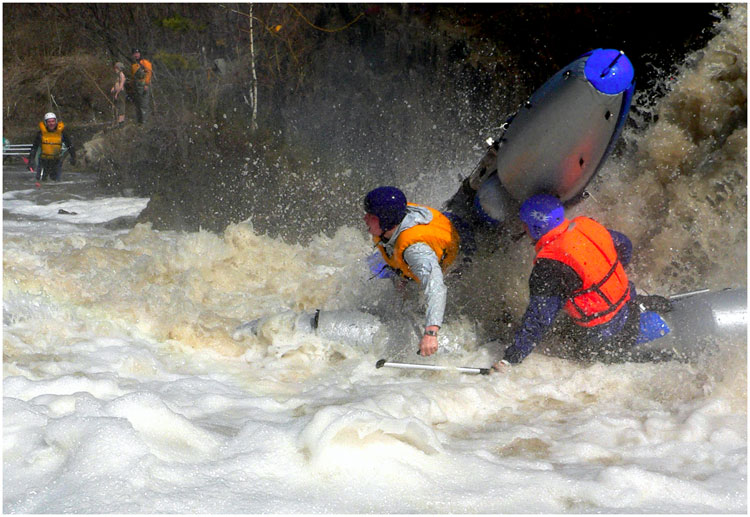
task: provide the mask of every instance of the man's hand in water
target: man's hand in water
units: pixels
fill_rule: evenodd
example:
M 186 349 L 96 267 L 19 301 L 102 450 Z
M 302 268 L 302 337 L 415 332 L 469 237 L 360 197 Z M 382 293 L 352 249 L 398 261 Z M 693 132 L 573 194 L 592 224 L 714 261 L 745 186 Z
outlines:
M 509 372 L 511 365 L 507 360 L 502 359 L 496 362 L 491 368 L 492 372 L 505 373 Z
M 437 351 L 438 347 L 438 341 L 437 334 L 439 327 L 433 325 L 426 327 L 425 332 L 421 339 L 420 344 L 420 355 L 425 356 L 429 356 L 433 354 Z

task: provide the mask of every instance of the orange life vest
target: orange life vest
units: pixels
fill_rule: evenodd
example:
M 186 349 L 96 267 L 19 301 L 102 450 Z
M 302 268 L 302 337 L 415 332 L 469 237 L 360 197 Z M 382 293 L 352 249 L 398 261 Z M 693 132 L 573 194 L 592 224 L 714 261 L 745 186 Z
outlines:
M 134 80 L 139 83 L 149 85 L 151 81 L 152 73 L 152 64 L 147 60 L 142 58 L 136 62 L 131 65 L 131 74 Z
M 627 276 L 618 258 L 614 243 L 607 229 L 592 219 L 585 217 L 578 217 L 571 220 L 566 220 L 560 225 L 541 237 L 536 245 L 537 254 L 534 262 L 542 258 L 558 261 L 571 267 L 582 280 L 582 287 L 566 300 L 564 308 L 567 314 L 580 326 L 591 327 L 608 322 L 614 317 L 630 298 L 630 291 Z
M 403 257 L 403 253 L 409 246 L 421 242 L 428 244 L 435 253 L 443 271 L 454 261 L 458 253 L 460 240 L 457 232 L 448 218 L 440 212 L 430 207 L 409 203 L 410 206 L 418 206 L 429 209 L 433 217 L 428 224 L 418 224 L 401 232 L 398 236 L 394 246 L 393 255 L 389 256 L 379 237 L 372 236 L 385 261 L 390 267 L 399 271 L 405 276 L 419 282 L 418 278 L 413 274 Z
M 50 132 L 47 128 L 45 122 L 40 122 L 39 125 L 42 137 L 41 140 L 41 159 L 58 159 L 62 152 L 62 133 L 65 125 L 59 121 L 55 130 Z

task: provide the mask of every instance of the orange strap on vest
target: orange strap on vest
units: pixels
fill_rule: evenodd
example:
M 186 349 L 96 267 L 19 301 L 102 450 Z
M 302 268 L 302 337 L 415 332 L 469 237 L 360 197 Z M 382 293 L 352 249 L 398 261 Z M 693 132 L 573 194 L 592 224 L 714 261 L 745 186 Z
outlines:
M 572 268 L 582 280 L 582 287 L 573 293 L 565 304 L 565 312 L 580 326 L 591 327 L 608 322 L 614 317 L 630 298 L 630 291 L 627 276 L 618 258 L 614 243 L 607 229 L 592 219 L 585 217 L 577 217 L 571 221 L 567 220 L 543 236 L 536 245 L 537 255 L 534 262 L 541 258 L 555 260 L 565 264 Z
M 410 246 L 419 242 L 427 243 L 435 253 L 443 271 L 454 261 L 458 253 L 460 240 L 457 232 L 448 218 L 440 212 L 430 207 L 408 203 L 408 205 L 426 208 L 432 213 L 432 219 L 429 223 L 416 225 L 401 232 L 397 237 L 392 257 L 388 255 L 379 237 L 374 236 L 373 239 L 386 263 L 392 268 L 399 271 L 405 276 L 418 282 L 420 281 L 412 272 L 403 257 L 404 251 Z
M 40 122 L 39 125 L 41 132 L 41 159 L 57 159 L 61 155 L 62 149 L 62 133 L 64 126 L 63 122 L 58 122 L 55 131 L 49 132 L 44 122 Z

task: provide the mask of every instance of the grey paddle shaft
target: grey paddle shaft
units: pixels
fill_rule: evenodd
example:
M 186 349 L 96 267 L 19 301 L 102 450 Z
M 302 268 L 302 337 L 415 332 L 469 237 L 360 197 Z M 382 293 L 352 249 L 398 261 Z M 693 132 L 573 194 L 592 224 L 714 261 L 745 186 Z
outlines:
M 380 359 L 376 364 L 376 368 L 380 368 L 384 366 L 396 368 L 421 370 L 442 371 L 454 371 L 462 373 L 479 374 L 486 375 L 490 373 L 490 368 L 457 367 L 453 366 L 444 366 L 420 364 L 389 362 L 384 359 Z
M 710 291 L 709 289 L 700 289 L 694 291 L 676 294 L 670 295 L 668 298 L 671 300 L 676 300 L 696 295 L 706 293 Z

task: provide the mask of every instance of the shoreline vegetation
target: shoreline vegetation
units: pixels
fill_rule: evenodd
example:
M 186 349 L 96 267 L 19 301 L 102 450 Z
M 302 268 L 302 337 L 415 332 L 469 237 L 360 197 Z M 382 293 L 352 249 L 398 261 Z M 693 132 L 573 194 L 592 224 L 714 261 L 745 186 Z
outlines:
M 152 200 L 140 218 L 158 229 L 223 231 L 227 224 L 251 218 L 257 229 L 291 241 L 304 241 L 321 232 L 328 232 L 359 215 L 361 195 L 381 181 L 409 183 L 429 171 L 471 168 L 481 152 L 481 142 L 557 69 L 592 47 L 621 47 L 635 64 L 639 89 L 670 73 L 672 65 L 711 38 L 711 28 L 728 7 L 720 4 L 600 4 L 254 4 L 4 4 L 4 137 L 20 143 L 30 138 L 43 112 L 54 111 L 66 123 L 83 158 L 79 169 L 96 173 L 99 183 L 113 192 L 130 191 Z M 152 121 L 136 126 L 133 106 L 129 103 L 125 127 L 114 129 L 109 90 L 113 83 L 112 64 L 120 60 L 129 67 L 130 48 L 138 46 L 154 65 Z M 659 21 L 679 7 L 681 23 L 665 26 Z M 45 37 L 39 37 L 38 27 L 47 27 Z

